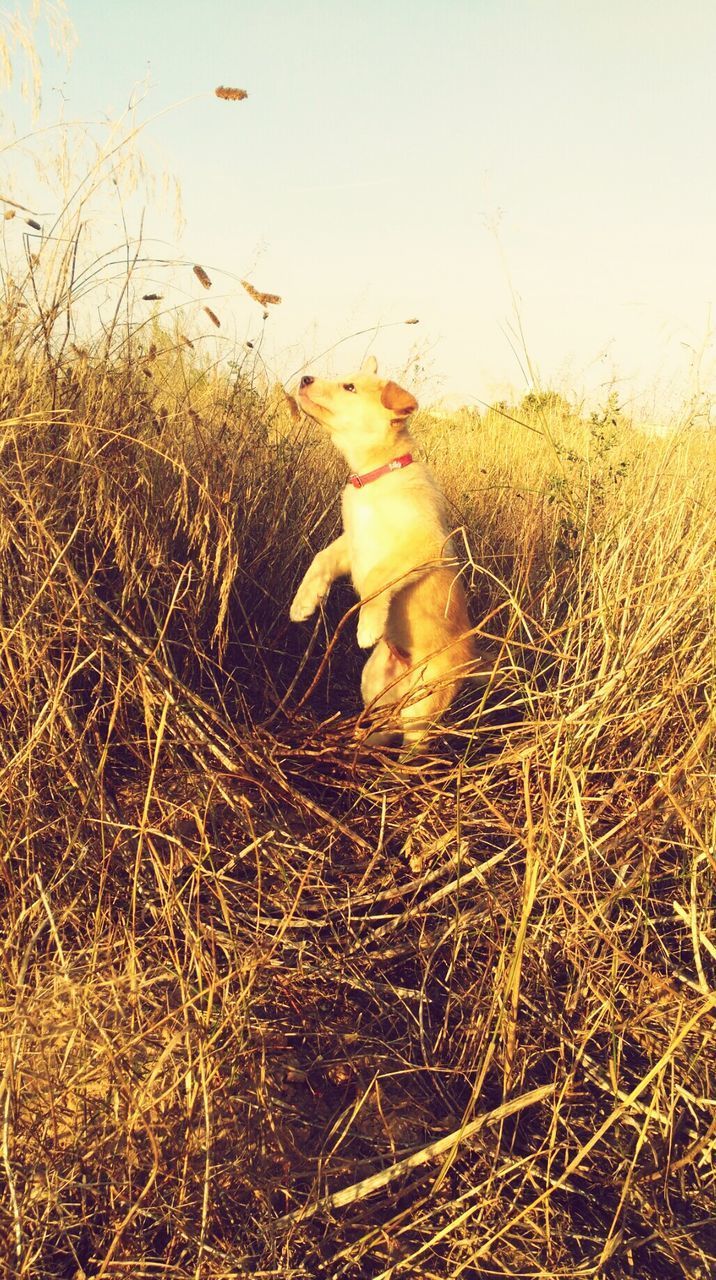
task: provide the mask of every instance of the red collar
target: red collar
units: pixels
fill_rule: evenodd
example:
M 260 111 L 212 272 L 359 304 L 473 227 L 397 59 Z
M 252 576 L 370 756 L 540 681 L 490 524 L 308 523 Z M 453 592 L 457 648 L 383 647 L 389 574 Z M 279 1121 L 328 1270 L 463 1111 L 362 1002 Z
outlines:
M 389 472 L 407 467 L 413 462 L 412 454 L 408 453 L 398 457 L 383 465 L 369 472 L 362 475 L 353 474 L 348 477 L 348 483 L 359 489 L 379 478 Z

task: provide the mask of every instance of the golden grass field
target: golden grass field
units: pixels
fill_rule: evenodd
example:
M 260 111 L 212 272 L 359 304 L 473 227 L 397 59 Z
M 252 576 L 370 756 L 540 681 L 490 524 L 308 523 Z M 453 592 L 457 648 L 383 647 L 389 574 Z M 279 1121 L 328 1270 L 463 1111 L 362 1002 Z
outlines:
M 0 781 L 2 930 L 0 934 L 0 1275 L 26 1280 L 236 1280 L 450 1280 L 495 1277 L 708 1280 L 716 1265 L 716 949 L 713 884 L 716 867 L 716 437 L 687 412 L 662 435 L 639 430 L 611 399 L 591 415 L 552 393 L 447 419 L 423 410 L 413 428 L 450 501 L 479 643 L 480 674 L 422 758 L 361 752 L 355 602 L 349 585 L 337 586 L 316 625 L 291 626 L 287 608 L 312 554 L 336 532 L 344 467 L 264 376 L 255 349 L 214 364 L 141 276 L 140 246 L 80 263 L 90 179 L 49 234 L 19 203 L 5 202 L 7 240 L 22 222 L 25 254 L 4 260 L 0 331 Z M 117 307 L 93 339 L 75 321 L 101 274 L 112 275 Z M 98 164 L 111 174 L 119 144 L 111 134 Z M 220 324 L 212 292 L 201 293 L 207 325 Z M 242 282 L 259 309 L 281 301 Z M 198 264 L 193 274 L 205 292 L 213 282 Z
M 157 325 L 151 338 L 54 347 L 27 291 L 7 291 L 2 322 L 0 508 L 2 916 L 1 1274 L 21 1277 L 489 1277 L 709 1277 L 716 1257 L 714 1073 L 714 572 L 716 545 L 714 438 L 686 421 L 663 437 L 644 435 L 611 405 L 590 420 L 554 396 L 534 396 L 509 411 L 417 418 L 414 431 L 452 501 L 483 658 L 478 681 L 424 759 L 366 756 L 355 748 L 358 655 L 350 587 L 337 588 L 315 628 L 288 625 L 287 607 L 309 557 L 336 529 L 342 470 L 313 426 L 293 419 L 279 394 L 260 394 L 244 373 L 205 367 L 194 349 Z

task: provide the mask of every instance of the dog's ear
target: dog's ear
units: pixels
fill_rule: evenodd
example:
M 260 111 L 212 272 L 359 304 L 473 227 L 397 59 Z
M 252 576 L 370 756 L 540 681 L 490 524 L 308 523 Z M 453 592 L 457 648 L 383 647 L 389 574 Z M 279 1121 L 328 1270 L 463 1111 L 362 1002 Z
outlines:
M 401 419 L 406 418 L 418 408 L 417 400 L 407 391 L 393 381 L 388 381 L 383 388 L 381 394 L 381 403 L 397 418 Z
M 376 357 L 374 355 L 370 355 L 365 360 L 361 368 L 361 372 L 373 376 L 377 374 L 378 366 Z

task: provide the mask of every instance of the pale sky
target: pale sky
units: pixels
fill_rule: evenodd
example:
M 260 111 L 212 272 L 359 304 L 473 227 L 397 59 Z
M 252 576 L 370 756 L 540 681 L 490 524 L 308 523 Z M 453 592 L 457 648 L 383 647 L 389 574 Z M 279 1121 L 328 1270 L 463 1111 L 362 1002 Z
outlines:
M 171 172 L 180 184 L 185 223 L 177 236 L 158 193 L 147 203 L 146 234 L 164 239 L 158 251 L 203 263 L 215 278 L 214 301 L 189 283 L 189 293 L 221 314 L 225 334 L 254 338 L 261 315 L 235 282 L 242 275 L 284 299 L 271 313 L 265 349 L 276 372 L 284 377 L 315 355 L 356 330 L 417 316 L 420 326 L 392 328 L 339 346 L 332 367 L 351 368 L 370 346 L 386 369 L 403 368 L 416 343 L 428 370 L 424 393 L 485 402 L 510 388 L 525 392 L 523 339 L 515 335 L 515 301 L 529 358 L 543 385 L 597 395 L 613 378 L 625 402 L 644 391 L 662 405 L 695 389 L 716 392 L 716 348 L 711 330 L 716 289 L 716 91 L 716 3 L 706 0 L 307 0 L 67 0 L 78 43 L 68 68 L 56 59 L 42 36 L 45 123 L 57 118 L 96 120 L 120 114 L 139 85 L 144 85 L 140 117 L 152 118 L 141 142 L 151 169 Z M 219 83 L 248 90 L 245 103 L 221 103 L 212 94 Z M 16 94 L 11 96 L 20 130 L 27 126 Z

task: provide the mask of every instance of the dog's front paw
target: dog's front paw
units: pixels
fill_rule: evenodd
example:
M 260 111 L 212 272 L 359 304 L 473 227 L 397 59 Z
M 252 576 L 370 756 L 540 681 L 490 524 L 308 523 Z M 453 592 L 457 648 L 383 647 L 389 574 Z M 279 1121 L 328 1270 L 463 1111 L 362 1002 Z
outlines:
M 357 630 L 357 641 L 360 648 L 372 648 L 383 636 L 387 619 L 387 611 L 383 608 L 376 608 L 372 606 L 364 606 L 360 611 Z
M 307 620 L 313 614 L 328 592 L 330 582 L 321 576 L 315 575 L 303 579 L 290 606 L 289 615 L 291 622 L 301 622 Z
M 302 622 L 308 619 L 314 612 L 317 606 L 317 601 L 312 602 L 298 591 L 291 604 L 289 612 L 289 617 L 292 622 Z
M 314 591 L 308 591 L 303 588 L 299 588 L 291 604 L 289 612 L 289 617 L 292 622 L 303 622 L 312 616 L 323 597 Z

